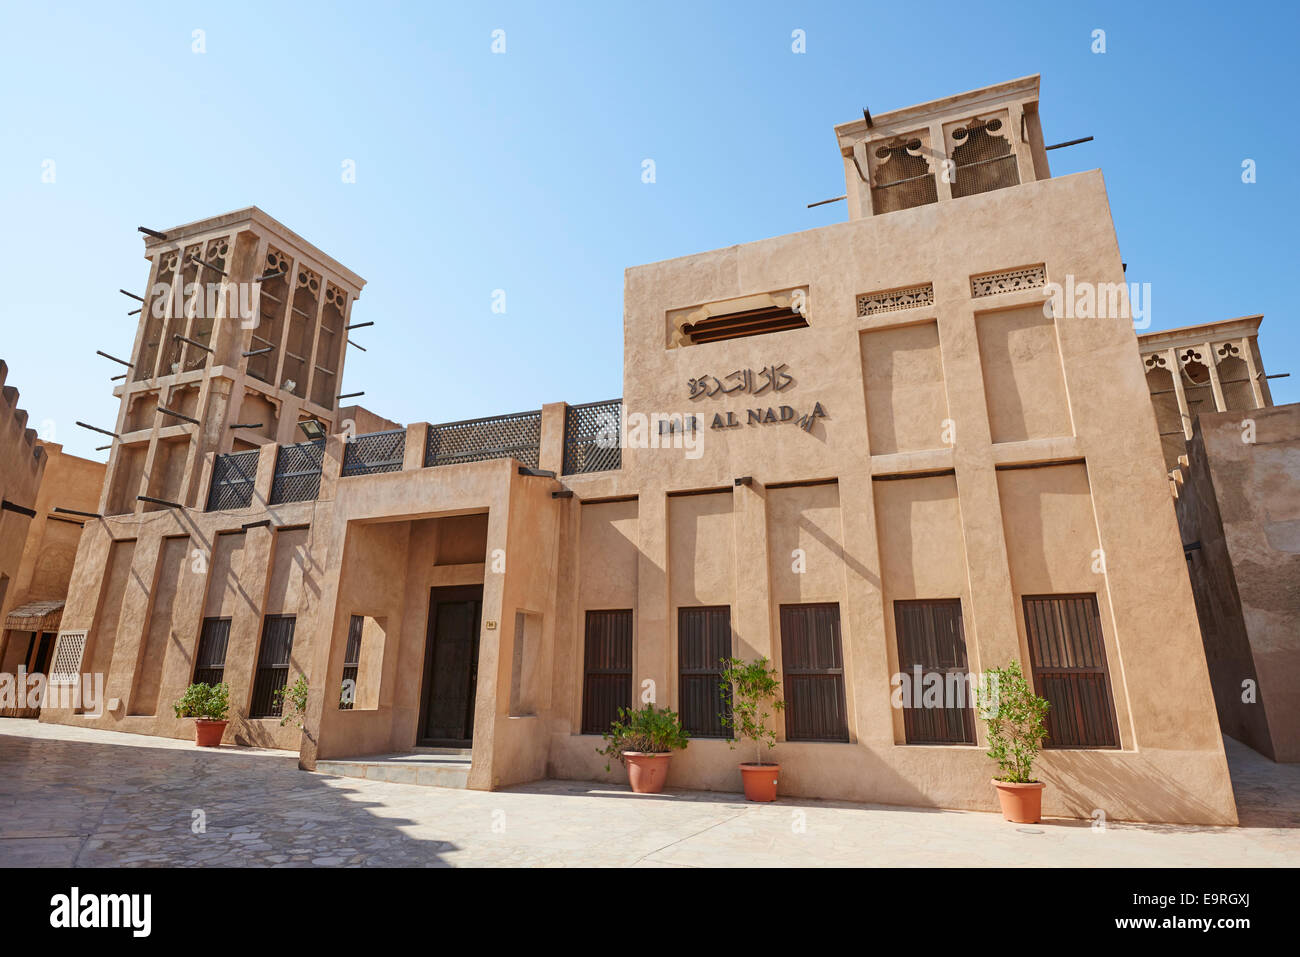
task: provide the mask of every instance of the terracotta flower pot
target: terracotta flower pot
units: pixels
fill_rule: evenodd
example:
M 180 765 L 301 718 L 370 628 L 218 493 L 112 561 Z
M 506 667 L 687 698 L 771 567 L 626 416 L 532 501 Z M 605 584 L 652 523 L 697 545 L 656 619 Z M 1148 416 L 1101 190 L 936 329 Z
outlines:
M 657 753 L 625 752 L 623 754 L 627 768 L 630 783 L 634 793 L 660 793 L 665 785 L 671 752 Z
M 744 793 L 747 800 L 755 802 L 772 802 L 776 800 L 780 765 L 775 763 L 764 764 L 741 763 L 740 768 L 742 775 Z
M 216 720 L 201 718 L 195 718 L 196 744 L 202 747 L 219 747 L 225 730 L 228 724 L 228 720 Z
M 1041 807 L 1042 793 L 1046 786 L 1044 782 L 1016 783 L 994 780 L 993 783 L 997 789 L 1002 814 L 1007 821 L 1026 824 L 1038 823 L 1041 818 Z

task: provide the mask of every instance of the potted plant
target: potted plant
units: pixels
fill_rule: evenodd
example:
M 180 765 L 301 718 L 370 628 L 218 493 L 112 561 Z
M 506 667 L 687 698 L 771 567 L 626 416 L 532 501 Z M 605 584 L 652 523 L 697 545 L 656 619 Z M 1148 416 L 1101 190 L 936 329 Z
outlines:
M 1021 670 L 1019 662 L 1014 660 L 1004 668 L 990 670 L 978 690 L 977 699 L 980 715 L 987 725 L 988 754 L 998 764 L 999 776 L 994 781 L 1004 819 L 1016 823 L 1036 823 L 1040 821 L 1042 793 L 1046 785 L 1033 777 L 1033 763 L 1047 734 L 1045 718 L 1051 703 L 1033 693 Z
M 218 747 L 228 723 L 227 716 L 229 708 L 229 690 L 225 682 L 214 685 L 200 682 L 191 684 L 173 707 L 177 718 L 195 717 L 196 745 L 203 747 Z
M 721 687 L 722 700 L 731 704 L 720 715 L 723 724 L 734 732 L 729 743 L 733 750 L 740 739 L 753 740 L 756 750 L 756 761 L 752 763 L 742 762 L 740 766 L 744 791 L 747 800 L 758 802 L 775 801 L 780 768 L 779 762 L 763 762 L 763 743 L 770 750 L 776 746 L 776 733 L 767 723 L 773 711 L 781 711 L 784 707 L 776 671 L 765 656 L 748 663 L 734 657 L 722 660 Z
M 635 793 L 660 793 L 664 786 L 672 750 L 687 748 L 689 736 L 682 727 L 677 713 L 667 708 L 660 709 L 648 702 L 643 709 L 637 710 L 619 708 L 618 716 L 604 736 L 606 746 L 597 752 L 607 757 L 606 771 L 610 770 L 610 759 L 616 758 L 627 767 L 630 785 Z
M 274 691 L 273 695 L 283 714 L 279 725 L 284 726 L 292 722 L 297 727 L 303 727 L 309 691 L 309 686 L 305 675 L 300 674 L 293 684 Z

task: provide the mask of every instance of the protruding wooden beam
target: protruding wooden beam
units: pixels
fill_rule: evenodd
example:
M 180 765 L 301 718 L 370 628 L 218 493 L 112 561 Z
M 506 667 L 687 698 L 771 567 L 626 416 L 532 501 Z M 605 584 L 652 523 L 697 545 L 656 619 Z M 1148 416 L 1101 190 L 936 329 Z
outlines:
M 80 421 L 76 421 L 75 424 L 86 429 L 102 434 L 107 435 L 115 439 L 119 438 L 118 434 L 114 432 L 95 427 Z
M 133 368 L 133 364 L 127 361 L 111 355 L 101 350 L 96 350 L 96 354 L 129 368 Z
M 196 425 L 200 424 L 197 419 L 162 406 L 158 406 L 156 411 L 160 413 L 184 420 Z
M 183 341 L 209 353 L 214 353 L 213 349 L 206 345 L 179 333 L 173 333 L 173 339 Z
M 172 508 L 184 510 L 184 506 L 181 504 L 146 495 L 136 495 L 137 500 Z
M 88 518 L 102 518 L 103 516 L 99 513 L 88 512 L 56 506 L 51 511 L 58 513 L 75 515 Z

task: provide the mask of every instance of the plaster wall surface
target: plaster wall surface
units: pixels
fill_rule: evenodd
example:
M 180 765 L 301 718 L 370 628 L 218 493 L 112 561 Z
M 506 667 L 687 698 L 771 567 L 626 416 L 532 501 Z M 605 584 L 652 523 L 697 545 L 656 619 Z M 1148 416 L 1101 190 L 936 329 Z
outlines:
M 1188 550 L 1188 568 L 1196 592 L 1202 632 L 1220 720 L 1224 730 L 1277 761 L 1300 762 L 1300 566 L 1300 403 L 1245 412 L 1228 411 L 1198 416 L 1178 488 L 1177 515 Z
M 269 505 L 279 449 L 262 436 L 250 506 L 203 512 L 215 454 L 233 448 L 216 428 L 173 474 L 158 450 L 177 436 L 161 425 L 120 452 L 179 477 L 187 508 L 143 509 L 89 522 L 81 537 L 64 627 L 92 629 L 88 654 L 124 707 L 95 717 L 54 711 L 42 719 L 181 737 L 191 732 L 166 706 L 189 680 L 203 614 L 232 618 L 226 669 L 234 711 L 227 741 L 298 748 L 305 768 L 322 758 L 409 749 L 418 741 L 432 587 L 482 585 L 469 788 L 487 789 L 544 777 L 622 780 L 621 768 L 605 773 L 599 736 L 582 733 L 585 625 L 589 611 L 629 610 L 633 629 L 632 700 L 679 708 L 679 610 L 704 605 L 729 606 L 734 654 L 783 662 L 781 606 L 831 603 L 839 614 L 846 741 L 794 741 L 775 723 L 784 794 L 935 807 L 993 809 L 983 729 L 975 745 L 909 745 L 890 691 L 898 660 L 894 602 L 914 598 L 958 599 L 971 669 L 1030 661 L 1022 603 L 1027 594 L 1089 594 L 1097 600 L 1120 741 L 1115 749 L 1047 750 L 1039 761 L 1049 815 L 1229 824 L 1237 819 L 1153 410 L 1131 320 L 1045 310 L 1046 282 L 1122 283 L 1123 271 L 1100 172 L 1048 179 L 1039 136 L 1016 150 L 1019 185 L 877 215 L 861 190 L 850 222 L 628 269 L 625 280 L 622 468 L 564 476 L 524 469 L 511 457 L 424 468 L 427 423 L 408 424 L 401 470 L 342 478 L 346 438 L 333 410 L 267 392 L 282 409 L 275 439 L 292 441 L 299 415 L 328 418 L 319 491 L 313 501 Z M 312 687 L 302 728 L 248 715 L 265 615 L 297 615 L 292 666 Z M 680 334 L 679 318 L 792 295 L 803 296 L 805 328 L 699 344 Z M 697 739 L 673 758 L 672 782 L 681 787 L 736 790 L 739 757 L 722 739 Z M 369 660 L 381 678 L 360 707 L 338 707 L 352 616 L 371 619 Z M 266 390 L 210 365 L 195 378 L 202 421 L 231 422 L 241 389 Z M 543 405 L 538 463 L 561 473 L 566 406 Z M 119 505 L 135 503 L 136 485 L 111 476 L 104 495 Z M 176 564 L 182 538 L 207 559 L 188 575 Z M 1007 118 L 1036 132 L 1036 111 L 1017 99 Z M 864 309 L 899 289 L 929 289 L 897 306 Z M 1030 280 L 988 287 L 971 279 L 1004 271 Z M 356 292 L 360 281 L 317 256 L 322 269 Z M 858 133 L 840 128 L 847 166 Z M 653 417 L 676 416 L 673 430 L 657 430 Z M 953 132 L 932 116 L 936 143 Z M 193 225 L 204 237 L 227 223 Z

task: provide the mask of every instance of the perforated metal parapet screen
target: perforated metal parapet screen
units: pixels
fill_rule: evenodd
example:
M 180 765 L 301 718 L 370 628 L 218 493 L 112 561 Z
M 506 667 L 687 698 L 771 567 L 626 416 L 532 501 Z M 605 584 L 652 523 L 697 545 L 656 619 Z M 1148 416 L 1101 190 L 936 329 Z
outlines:
M 607 401 L 569 407 L 566 411 L 563 475 L 621 469 L 621 438 L 622 400 L 616 399 Z
M 215 459 L 206 512 L 243 508 L 250 505 L 254 488 L 259 451 L 253 450 L 218 455 Z
M 324 439 L 316 441 L 283 446 L 279 449 L 269 505 L 289 502 L 313 500 L 318 496 L 324 448 Z
M 536 468 L 538 463 L 541 423 L 541 411 L 535 411 L 429 426 L 425 463 L 426 467 L 473 462 L 512 457 L 529 467 Z
M 383 473 L 402 470 L 405 447 L 405 429 L 357 435 L 346 442 L 342 477 Z
M 1019 184 L 1016 157 L 1007 138 L 998 132 L 1002 129 L 1002 120 L 993 119 L 984 124 L 957 130 L 952 135 L 957 144 L 952 155 L 955 166 L 955 180 L 952 186 L 953 198 L 971 195 Z

